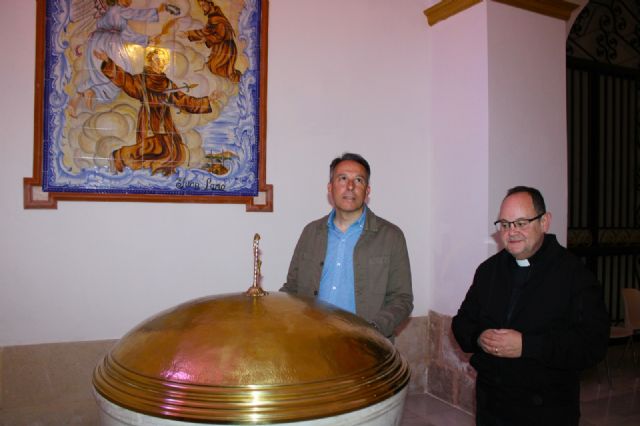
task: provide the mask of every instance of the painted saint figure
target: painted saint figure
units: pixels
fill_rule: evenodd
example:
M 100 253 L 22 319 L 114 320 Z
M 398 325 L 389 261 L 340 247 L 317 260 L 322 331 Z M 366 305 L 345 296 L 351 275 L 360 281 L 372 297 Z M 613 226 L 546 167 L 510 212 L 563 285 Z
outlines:
M 188 150 L 175 126 L 169 106 L 177 107 L 182 111 L 197 114 L 211 113 L 211 101 L 209 97 L 194 97 L 186 94 L 172 81 L 164 73 L 169 61 L 168 54 L 164 49 L 155 48 L 146 53 L 144 71 L 140 74 L 132 75 L 120 67 L 103 51 L 98 50 L 94 52 L 95 57 L 102 61 L 101 70 L 106 77 L 128 95 L 140 101 L 141 105 L 138 113 L 135 145 L 121 147 L 112 153 L 114 169 L 118 172 L 122 172 L 126 166 L 134 170 L 143 169 L 151 169 L 152 174 L 159 173 L 170 175 L 175 173 L 177 167 L 185 165 L 188 161 Z M 211 99 L 215 100 L 214 94 Z
M 132 62 L 129 53 L 126 48 L 127 44 L 135 44 L 144 47 L 155 42 L 155 38 L 133 31 L 129 26 L 129 21 L 159 22 L 159 13 L 167 10 L 165 2 L 156 8 L 140 9 L 130 8 L 132 0 L 106 0 L 107 9 L 95 22 L 96 28 L 89 37 L 85 50 L 85 67 L 88 73 L 88 79 L 81 83 L 77 89 L 77 94 L 70 102 L 71 111 L 73 116 L 81 99 L 84 99 L 85 106 L 92 111 L 95 102 L 108 103 L 114 100 L 121 91 L 100 71 L 100 61 L 91 52 L 98 50 L 104 51 L 116 64 L 127 72 L 132 72 Z M 86 1 L 75 0 L 74 5 L 74 20 L 91 19 L 82 16 L 80 12 L 91 12 L 92 8 L 82 7 Z M 96 9 L 102 10 L 103 4 Z
M 221 8 L 215 4 L 213 0 L 197 0 L 203 12 L 207 17 L 207 24 L 201 29 L 185 31 L 179 34 L 193 42 L 204 41 L 206 46 L 211 49 L 207 62 L 207 66 L 211 73 L 228 79 L 233 82 L 239 82 L 242 74 L 235 67 L 238 52 L 236 44 L 234 40 L 235 32 L 231 24 L 224 14 Z

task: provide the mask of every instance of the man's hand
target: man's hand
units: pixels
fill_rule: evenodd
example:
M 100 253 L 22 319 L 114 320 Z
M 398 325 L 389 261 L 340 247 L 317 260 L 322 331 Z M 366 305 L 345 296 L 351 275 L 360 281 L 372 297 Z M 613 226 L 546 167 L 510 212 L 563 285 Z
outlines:
M 513 358 L 519 358 L 522 353 L 522 336 L 520 332 L 510 329 L 486 329 L 478 338 L 478 344 L 485 352 L 498 357 Z

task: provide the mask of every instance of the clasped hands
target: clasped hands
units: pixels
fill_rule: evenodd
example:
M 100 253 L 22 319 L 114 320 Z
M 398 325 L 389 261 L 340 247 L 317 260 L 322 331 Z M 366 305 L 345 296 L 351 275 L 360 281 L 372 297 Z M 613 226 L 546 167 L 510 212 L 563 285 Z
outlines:
M 516 330 L 510 329 L 487 329 L 481 333 L 477 340 L 478 345 L 487 353 L 498 357 L 511 358 L 519 358 L 522 354 L 522 334 Z

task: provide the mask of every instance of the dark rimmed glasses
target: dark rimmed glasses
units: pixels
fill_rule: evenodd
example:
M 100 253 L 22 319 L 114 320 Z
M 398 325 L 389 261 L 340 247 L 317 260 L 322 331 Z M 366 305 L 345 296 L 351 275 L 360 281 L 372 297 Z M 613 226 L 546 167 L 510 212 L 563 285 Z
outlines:
M 509 230 L 512 226 L 518 230 L 524 229 L 532 222 L 541 218 L 545 213 L 542 213 L 532 218 L 524 218 L 518 219 L 514 221 L 498 220 L 493 223 L 495 227 L 498 232 L 505 232 Z

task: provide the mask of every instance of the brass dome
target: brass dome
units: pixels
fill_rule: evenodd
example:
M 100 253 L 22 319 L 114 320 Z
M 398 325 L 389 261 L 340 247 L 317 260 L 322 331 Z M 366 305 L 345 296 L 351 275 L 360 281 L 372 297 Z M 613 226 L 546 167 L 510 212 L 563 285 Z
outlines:
M 290 422 L 327 417 L 364 408 L 389 398 L 399 392 L 407 385 L 410 375 L 408 365 L 391 343 L 359 317 L 312 298 L 303 298 L 283 293 L 273 293 L 259 297 L 238 293 L 195 299 L 160 313 L 143 322 L 125 335 L 94 370 L 93 383 L 97 392 L 111 402 L 131 410 L 153 416 L 190 421 L 246 424 Z

